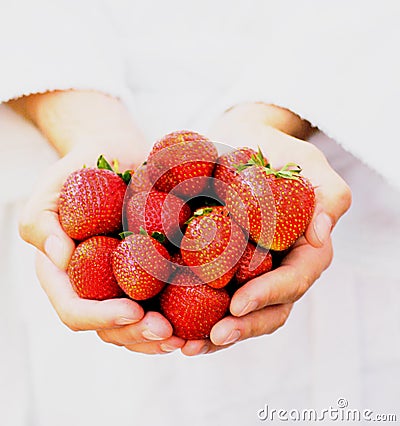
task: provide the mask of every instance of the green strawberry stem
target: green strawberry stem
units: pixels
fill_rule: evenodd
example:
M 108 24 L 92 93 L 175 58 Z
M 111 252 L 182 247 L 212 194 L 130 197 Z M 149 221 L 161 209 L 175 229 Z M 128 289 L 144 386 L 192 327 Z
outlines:
M 190 223 L 195 217 L 198 217 L 209 214 L 210 213 L 213 211 L 213 208 L 209 207 L 203 207 L 205 208 L 200 208 L 196 210 L 193 214 L 185 223 L 186 225 Z
M 193 215 L 193 216 L 197 216 L 197 217 L 205 215 L 210 213 L 214 210 L 213 209 L 209 207 L 204 207 L 206 208 L 201 208 L 195 211 Z
M 300 166 L 294 163 L 290 162 L 283 167 L 279 170 L 272 168 L 269 163 L 264 169 L 265 173 L 268 175 L 273 175 L 278 178 L 283 178 L 287 179 L 298 180 L 299 178 L 299 174 L 300 174 L 302 170 Z
M 125 172 L 121 173 L 117 173 L 123 180 L 127 185 L 128 185 L 131 179 L 132 173 L 132 171 L 130 170 L 126 170 Z
M 159 242 L 163 244 L 167 241 L 166 236 L 162 233 L 157 231 L 153 231 L 155 232 L 152 232 L 151 237 L 158 241 Z
M 111 171 L 115 173 L 128 185 L 131 179 L 132 171 L 128 170 L 122 173 L 119 172 L 119 164 L 118 160 L 115 159 L 113 162 L 114 168 L 113 168 L 103 155 L 100 155 L 97 161 L 97 166 L 99 169 L 103 169 Z
M 256 165 L 256 166 L 267 167 L 268 165 L 266 160 L 262 152 L 260 147 L 258 145 L 258 151 L 256 154 L 252 155 L 250 159 L 247 163 L 243 164 L 234 165 L 235 168 L 240 172 L 248 167 Z
M 159 242 L 163 244 L 167 241 L 166 236 L 162 233 L 157 231 L 153 231 L 150 236 Z M 139 234 L 142 235 L 149 235 L 145 229 L 144 230 L 143 226 L 140 226 Z
M 114 170 L 110 164 L 105 158 L 103 155 L 100 155 L 97 161 L 97 167 L 100 169 L 110 170 L 110 171 L 114 172 Z
M 114 159 L 113 162 L 113 167 L 114 171 L 118 174 L 120 174 L 119 167 L 119 161 L 116 159 Z
M 291 162 L 287 163 L 285 166 L 278 170 L 273 168 L 270 163 L 266 164 L 265 158 L 261 150 L 259 146 L 257 154 L 253 155 L 247 163 L 233 166 L 240 172 L 249 167 L 256 166 L 262 167 L 267 175 L 273 175 L 278 178 L 282 178 L 296 180 L 300 179 L 298 177 L 302 170 L 298 164 Z
M 123 232 L 122 232 L 118 234 L 121 239 L 124 239 L 131 235 L 133 235 L 133 232 L 129 231 L 125 231 Z

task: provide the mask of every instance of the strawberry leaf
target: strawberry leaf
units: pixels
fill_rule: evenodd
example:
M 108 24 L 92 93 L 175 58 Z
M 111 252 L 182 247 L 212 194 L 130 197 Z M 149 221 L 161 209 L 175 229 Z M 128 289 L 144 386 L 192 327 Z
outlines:
M 97 166 L 99 169 L 103 169 L 112 171 L 114 172 L 113 168 L 111 166 L 108 162 L 103 155 L 100 155 L 100 156 L 97 161 Z
M 129 231 L 126 231 L 122 232 L 118 234 L 121 239 L 125 239 L 127 237 L 134 234 L 132 233 L 134 232 Z
M 250 157 L 250 159 L 247 163 L 234 165 L 232 166 L 237 169 L 238 173 L 249 167 L 254 166 L 268 167 L 267 161 L 266 160 L 262 152 L 260 147 L 258 145 L 258 152 Z
M 152 232 L 151 237 L 158 241 L 159 242 L 163 244 L 166 242 L 166 236 L 162 233 L 157 231 L 153 231 L 155 232 Z
M 141 235 L 148 235 L 147 231 L 142 227 L 144 226 L 140 226 L 139 233 Z
M 120 175 L 121 174 L 119 170 L 119 163 L 117 159 L 114 159 L 113 162 L 113 169 L 117 175 Z
M 131 170 L 126 170 L 125 172 L 121 173 L 120 174 L 119 167 L 119 163 L 117 159 L 116 158 L 113 162 L 113 166 L 112 167 L 108 161 L 107 161 L 103 155 L 100 155 L 100 156 L 97 161 L 97 166 L 99 169 L 103 169 L 111 171 L 115 173 L 127 184 L 129 184 L 130 180 L 131 180 L 132 172 Z
M 210 213 L 214 210 L 213 209 L 209 207 L 204 207 L 206 208 L 201 208 L 195 211 L 193 215 L 197 217 L 205 215 Z
M 249 162 L 244 164 L 238 164 L 232 166 L 239 172 L 239 173 L 249 167 L 253 165 Z
M 264 170 L 267 175 L 273 175 L 277 178 L 282 178 L 292 180 L 299 180 L 299 174 L 300 174 L 302 170 L 300 166 L 295 163 L 287 163 L 286 165 L 279 170 L 272 168 L 268 163 L 268 165 L 264 167 Z
M 121 177 L 124 182 L 128 185 L 131 179 L 132 173 L 132 171 L 130 170 L 128 170 L 123 173 L 117 173 L 119 177 Z
M 249 162 L 250 162 L 255 165 L 263 166 L 263 167 L 267 166 L 266 160 L 261 150 L 260 146 L 258 146 L 258 152 L 252 156 Z
M 194 218 L 206 215 L 212 212 L 213 210 L 213 208 L 209 207 L 203 207 L 205 208 L 200 208 L 196 210 L 193 214 L 185 223 L 186 225 L 193 221 Z

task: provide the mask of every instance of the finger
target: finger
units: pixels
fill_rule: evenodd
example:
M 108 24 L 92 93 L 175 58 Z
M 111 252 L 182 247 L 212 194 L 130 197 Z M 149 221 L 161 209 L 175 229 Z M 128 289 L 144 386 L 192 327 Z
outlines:
M 329 165 L 326 159 L 320 151 L 313 148 L 314 156 L 319 157 L 314 161 L 315 166 L 312 173 L 318 175 L 318 180 L 314 179 L 317 183 L 315 189 L 316 201 L 316 205 L 312 219 L 305 232 L 305 237 L 310 244 L 315 247 L 321 247 L 329 238 L 332 229 L 343 214 L 350 208 L 352 197 L 350 188 L 345 182 Z
M 137 322 L 143 318 L 144 314 L 142 307 L 133 301 L 128 299 L 111 299 L 102 301 L 98 301 L 83 299 L 78 296 L 73 289 L 69 281 L 67 274 L 59 269 L 43 254 L 38 252 L 36 267 L 38 278 L 51 303 L 62 321 L 71 329 L 75 331 L 84 330 L 97 330 L 105 328 L 109 328 Z
M 178 349 L 182 348 L 186 341 L 176 336 L 171 336 L 170 338 L 159 342 L 139 343 L 131 345 L 126 345 L 126 348 L 131 351 L 136 352 L 147 354 L 165 354 L 173 352 Z
M 325 242 L 329 239 L 333 226 L 333 221 L 332 216 L 328 214 L 324 211 L 322 206 L 317 205 L 312 219 L 305 232 L 304 235 L 310 245 L 317 248 L 322 247 Z
M 49 257 L 58 268 L 65 270 L 72 255 L 75 245 L 72 239 L 67 236 L 60 224 L 58 213 L 58 205 L 59 191 L 65 179 L 69 172 L 82 166 L 81 161 L 72 156 L 66 156 L 53 165 L 45 174 L 36 186 L 36 188 L 25 206 L 19 219 L 19 231 L 22 238 L 29 243 L 35 246 Z
M 236 291 L 231 300 L 230 309 L 231 313 L 235 316 L 242 316 L 248 313 L 269 305 L 289 303 L 297 301 L 329 265 L 332 259 L 333 253 L 330 238 L 322 248 L 315 248 L 308 244 L 305 238 L 300 238 L 295 244 L 290 252 L 283 260 L 280 266 L 276 269 L 254 279 L 248 282 Z
M 33 208 L 28 205 L 20 220 L 19 227 L 20 235 L 24 240 L 33 245 L 46 254 L 55 265 L 62 270 L 66 270 L 70 259 L 75 248 L 74 241 L 65 234 L 59 222 L 58 214 L 54 211 L 48 209 L 39 211 Z M 40 200 L 36 200 L 40 204 Z
M 204 339 L 202 340 L 188 340 L 185 344 L 181 349 L 182 354 L 189 356 L 195 356 L 205 354 L 209 354 L 232 346 L 232 344 L 222 346 L 218 346 L 214 344 L 208 339 Z
M 251 313 L 243 317 L 239 318 L 230 316 L 223 319 L 216 324 L 211 331 L 210 339 L 213 344 L 218 346 L 223 345 L 223 346 L 232 344 L 236 342 L 250 338 L 272 333 L 285 324 L 291 310 L 293 304 L 284 304 L 282 305 L 273 305 Z
M 142 343 L 152 341 L 158 341 L 167 339 L 172 336 L 173 331 L 171 325 L 164 316 L 157 312 L 147 312 L 143 318 L 137 323 L 118 328 L 103 330 L 98 331 L 99 337 L 106 342 L 124 346 L 129 345 L 133 345 L 137 343 Z
M 199 355 L 207 353 L 211 348 L 211 342 L 207 339 L 203 339 L 199 340 L 188 340 L 182 348 L 181 350 L 184 355 L 188 356 L 192 356 Z

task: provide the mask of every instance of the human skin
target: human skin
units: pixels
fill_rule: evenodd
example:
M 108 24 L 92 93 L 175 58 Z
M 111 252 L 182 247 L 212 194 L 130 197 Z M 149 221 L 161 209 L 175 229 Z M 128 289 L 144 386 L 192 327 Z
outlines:
M 215 121 L 209 133 L 211 139 L 237 147 L 243 146 L 243 140 L 249 146 L 255 149 L 259 146 L 273 166 L 282 166 L 288 162 L 293 162 L 301 165 L 303 175 L 308 177 L 315 188 L 316 198 L 315 213 L 304 235 L 295 244 L 277 269 L 249 281 L 234 294 L 230 306 L 231 315 L 223 319 L 213 327 L 209 341 L 203 340 L 187 342 L 181 351 L 187 355 L 213 352 L 239 341 L 253 337 L 272 333 L 285 324 L 293 305 L 309 288 L 329 265 L 333 255 L 332 244 L 330 234 L 339 219 L 348 209 L 351 203 L 351 192 L 347 184 L 330 166 L 322 152 L 312 144 L 286 134 L 282 130 L 290 131 L 297 135 L 305 135 L 311 131 L 309 124 L 303 122 L 295 115 L 286 110 L 277 110 L 271 116 L 271 105 L 260 103 L 246 103 L 231 108 Z M 286 121 L 292 124 L 286 128 L 281 124 Z M 280 113 L 280 118 L 275 122 L 273 117 Z M 289 121 L 292 114 L 293 122 Z M 278 124 L 281 130 L 277 130 Z
M 84 164 L 91 165 L 101 152 L 111 158 L 130 158 L 133 164 L 121 164 L 129 168 L 142 162 L 147 154 L 140 149 L 145 145 L 143 136 L 120 101 L 100 93 L 84 91 L 62 91 L 30 96 L 12 103 L 13 108 L 34 122 L 62 156 L 43 176 L 21 216 L 20 231 L 23 238 L 41 251 L 37 261 L 37 273 L 42 286 L 62 321 L 73 330 L 95 330 L 103 341 L 126 347 L 132 351 L 151 354 L 170 352 L 180 348 L 185 355 L 191 356 L 223 349 L 238 341 L 273 332 L 285 323 L 294 302 L 300 298 L 329 265 L 332 258 L 330 231 L 351 204 L 351 193 L 344 181 L 334 172 L 321 152 L 315 146 L 290 135 L 305 137 L 311 130 L 310 125 L 288 110 L 260 103 L 243 104 L 230 109 L 217 119 L 207 136 L 232 146 L 250 145 L 255 148 L 259 145 L 273 165 L 283 165 L 290 160 L 302 165 L 304 175 L 310 178 L 316 189 L 317 204 L 314 217 L 304 236 L 299 239 L 290 253 L 284 258 L 280 267 L 265 275 L 251 280 L 235 293 L 230 306 L 231 315 L 223 319 L 213 327 L 209 340 L 185 341 L 173 335 L 171 324 L 159 313 L 152 312 L 144 313 L 140 305 L 129 299 L 116 299 L 99 302 L 79 298 L 72 289 L 65 271 L 75 245 L 63 231 L 58 220 L 57 201 L 60 188 L 67 175 Z

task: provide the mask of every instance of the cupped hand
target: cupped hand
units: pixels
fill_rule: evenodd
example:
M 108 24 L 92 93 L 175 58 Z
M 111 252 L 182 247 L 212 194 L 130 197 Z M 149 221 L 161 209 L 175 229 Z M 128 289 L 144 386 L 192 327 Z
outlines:
M 60 318 L 62 322 L 72 330 L 77 331 L 95 330 L 100 338 L 104 341 L 119 346 L 124 346 L 129 350 L 148 354 L 165 353 L 171 352 L 183 346 L 184 341 L 172 335 L 172 328 L 170 324 L 161 314 L 154 312 L 145 313 L 139 304 L 127 298 L 112 299 L 101 301 L 97 301 L 80 298 L 73 289 L 65 271 L 58 268 L 42 253 L 38 253 L 36 263 L 37 274 L 42 287 Z
M 40 282 L 62 322 L 74 331 L 95 330 L 102 340 L 121 346 L 133 351 L 145 353 L 166 353 L 183 346 L 184 341 L 172 335 L 172 328 L 169 322 L 160 314 L 153 312 L 145 313 L 139 303 L 127 298 L 123 298 L 100 301 L 81 299 L 74 291 L 68 278 L 66 270 L 76 244 L 64 231 L 60 224 L 58 213 L 58 198 L 62 184 L 71 172 L 84 166 L 95 166 L 98 155 L 103 154 L 110 161 L 116 159 L 120 160 L 120 170 L 132 169 L 143 161 L 143 150 L 146 144 L 140 132 L 134 128 L 124 107 L 118 100 L 95 92 L 80 92 L 70 91 L 36 95 L 19 105 L 50 140 L 57 150 L 64 156 L 43 173 L 20 217 L 19 226 L 21 237 L 40 251 L 37 258 L 37 274 Z
M 303 170 L 302 174 L 310 179 L 315 189 L 316 205 L 313 217 L 305 233 L 295 244 L 276 269 L 250 281 L 236 291 L 232 298 L 230 306 L 230 314 L 215 325 L 208 340 L 188 341 L 182 349 L 183 354 L 194 355 L 213 352 L 227 347 L 238 341 L 266 334 L 270 334 L 285 324 L 293 305 L 321 275 L 331 262 L 333 254 L 331 238 L 331 231 L 339 219 L 349 209 L 351 202 L 351 191 L 345 182 L 330 166 L 322 152 L 312 144 L 295 138 L 275 129 L 268 120 L 269 107 L 261 103 L 251 103 L 237 106 L 231 109 L 215 122 L 209 136 L 214 140 L 234 147 L 249 146 L 255 149 L 259 146 L 272 165 L 277 168 L 291 162 L 299 164 Z
M 71 256 L 75 247 L 74 241 L 65 233 L 60 224 L 58 216 L 58 195 L 62 184 L 69 173 L 85 164 L 89 166 L 93 164 L 89 161 L 83 161 L 81 153 L 72 152 L 52 166 L 43 176 L 27 204 L 21 217 L 20 226 L 20 232 L 24 239 L 35 246 L 41 251 L 37 258 L 37 274 L 40 282 L 49 299 L 63 323 L 74 331 L 95 330 L 103 341 L 125 347 L 130 350 L 145 353 L 163 353 L 170 352 L 182 346 L 184 342 L 180 339 L 172 335 L 172 328 L 169 322 L 160 314 L 153 312 L 145 313 L 139 304 L 127 298 L 113 299 L 102 301 L 95 301 L 80 298 L 73 289 L 67 275 L 66 270 Z M 90 158 L 86 153 L 85 157 Z

